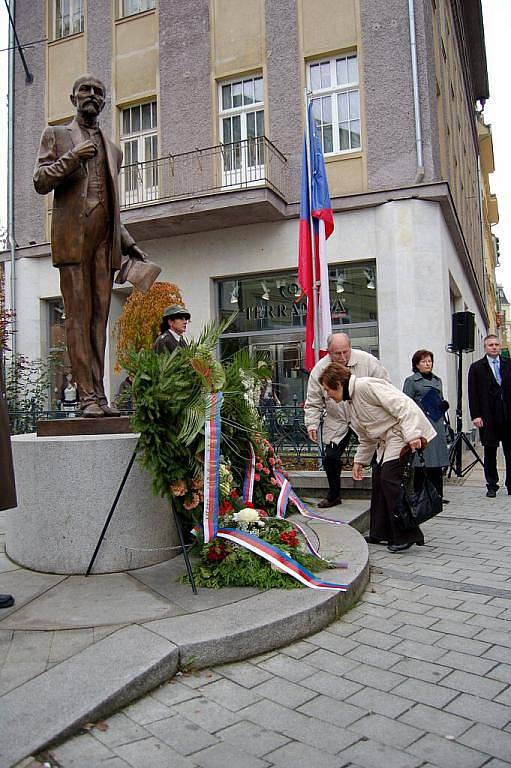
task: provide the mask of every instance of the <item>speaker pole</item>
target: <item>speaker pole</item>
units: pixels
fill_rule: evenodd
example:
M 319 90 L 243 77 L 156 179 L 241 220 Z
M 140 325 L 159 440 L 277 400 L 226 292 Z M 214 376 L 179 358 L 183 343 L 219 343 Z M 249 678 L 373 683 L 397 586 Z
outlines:
M 462 369 L 463 351 L 460 350 L 455 353 L 458 359 L 457 380 L 457 396 L 456 419 L 456 434 L 459 435 L 463 432 L 462 406 L 463 389 L 462 380 Z M 462 472 L 462 444 L 460 440 L 458 440 L 455 449 L 455 472 L 458 477 L 460 477 Z

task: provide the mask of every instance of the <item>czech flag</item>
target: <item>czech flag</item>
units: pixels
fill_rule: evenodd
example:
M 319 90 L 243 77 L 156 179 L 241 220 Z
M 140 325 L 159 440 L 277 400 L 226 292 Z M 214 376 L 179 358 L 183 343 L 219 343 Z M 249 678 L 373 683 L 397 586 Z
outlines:
M 317 338 L 319 349 L 318 359 L 327 353 L 327 339 L 331 332 L 331 318 L 329 294 L 328 265 L 326 250 L 326 241 L 334 229 L 334 222 L 321 143 L 312 112 L 312 101 L 307 109 L 309 137 L 310 158 L 308 158 L 307 143 L 304 135 L 301 186 L 299 248 L 298 279 L 303 293 L 307 298 L 305 367 L 309 371 L 314 367 L 315 361 L 314 339 Z M 318 301 L 318 328 L 315 334 L 314 321 L 314 301 Z M 313 270 L 313 252 L 315 257 L 315 272 L 318 291 L 314 291 Z M 309 189 L 309 166 L 312 189 Z M 312 233 L 311 230 L 311 210 L 312 212 Z

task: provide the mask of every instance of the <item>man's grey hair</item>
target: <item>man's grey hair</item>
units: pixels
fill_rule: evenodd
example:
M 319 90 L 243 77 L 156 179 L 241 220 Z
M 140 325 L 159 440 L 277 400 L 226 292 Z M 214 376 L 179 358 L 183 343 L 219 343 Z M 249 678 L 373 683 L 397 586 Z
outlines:
M 351 341 L 349 337 L 346 333 L 342 332 L 334 332 L 327 337 L 327 349 L 330 350 L 331 345 L 335 338 L 343 336 L 348 342 L 351 347 Z
M 485 343 L 490 339 L 494 338 L 498 340 L 496 341 L 500 341 L 500 340 L 497 334 L 488 334 L 485 338 L 484 336 L 483 343 Z
M 73 83 L 72 90 L 72 95 L 74 95 L 82 83 L 93 81 L 101 86 L 103 90 L 105 95 L 107 91 L 105 84 L 97 77 L 91 74 L 86 74 L 81 76 Z

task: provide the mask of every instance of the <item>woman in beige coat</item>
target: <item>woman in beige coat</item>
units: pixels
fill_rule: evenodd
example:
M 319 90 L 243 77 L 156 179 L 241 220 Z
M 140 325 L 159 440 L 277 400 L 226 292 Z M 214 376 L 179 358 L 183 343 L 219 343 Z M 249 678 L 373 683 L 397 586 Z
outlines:
M 320 380 L 329 397 L 337 402 L 350 401 L 354 429 L 359 437 L 359 446 L 354 460 L 353 475 L 354 480 L 362 480 L 364 467 L 370 465 L 376 450 L 376 464 L 373 468 L 373 478 L 371 504 L 370 543 L 388 543 L 388 549 L 392 552 L 399 552 L 407 549 L 415 543 L 421 547 L 424 543 L 424 538 L 419 526 L 404 531 L 399 528 L 394 518 L 395 503 L 399 495 L 403 474 L 402 455 L 422 448 L 436 436 L 436 432 L 421 410 L 409 397 L 385 380 L 366 377 L 356 378 L 343 364 L 331 363 L 322 374 Z

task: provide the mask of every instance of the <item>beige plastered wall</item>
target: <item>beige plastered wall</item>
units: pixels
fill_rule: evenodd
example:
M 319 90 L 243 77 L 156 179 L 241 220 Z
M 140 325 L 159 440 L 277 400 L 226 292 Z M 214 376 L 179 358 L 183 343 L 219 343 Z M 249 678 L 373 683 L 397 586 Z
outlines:
M 218 82 L 234 77 L 253 74 L 263 74 L 264 91 L 264 104 L 268 104 L 268 95 L 266 89 L 266 81 L 265 60 L 266 56 L 264 32 L 265 22 L 264 0 L 210 0 L 211 69 L 211 98 L 215 123 L 213 133 L 217 145 L 220 141 Z M 268 135 L 268 111 L 265 107 L 265 134 Z
M 302 49 L 305 62 L 323 57 L 356 52 L 358 57 L 360 83 L 360 100 L 362 132 L 361 137 L 362 151 L 352 152 L 326 158 L 330 197 L 367 191 L 366 157 L 363 148 L 367 142 L 364 130 L 364 92 L 362 59 L 363 55 L 360 33 L 360 14 L 358 0 L 317 0 L 313 3 L 308 0 L 299 0 L 298 7 Z
M 115 21 L 113 41 L 113 102 L 119 108 L 159 97 L 159 48 L 158 15 L 157 9 Z M 117 110 L 113 110 L 113 134 L 118 141 L 120 129 Z

